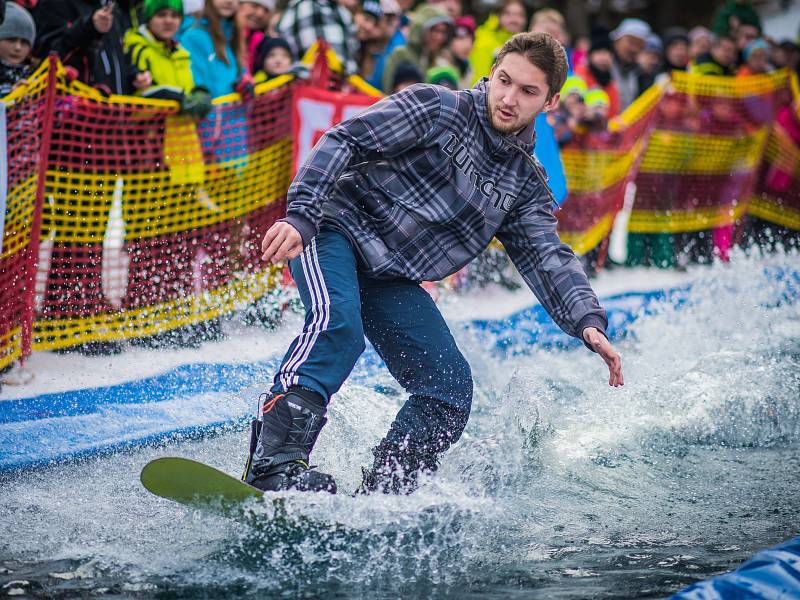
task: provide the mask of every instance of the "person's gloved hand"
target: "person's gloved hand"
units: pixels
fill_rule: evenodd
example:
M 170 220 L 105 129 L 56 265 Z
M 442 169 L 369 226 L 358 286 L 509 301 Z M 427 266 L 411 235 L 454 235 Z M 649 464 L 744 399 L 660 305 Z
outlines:
M 244 73 L 235 87 L 236 92 L 241 96 L 242 100 L 248 100 L 254 97 L 254 91 L 255 87 L 253 77 L 248 73 Z
M 307 65 L 300 63 L 295 63 L 289 71 L 288 74 L 294 75 L 298 79 L 306 81 L 310 79 L 311 75 L 311 71 Z
M 197 87 L 188 94 L 184 96 L 181 106 L 183 112 L 199 119 L 203 119 L 210 111 L 212 107 L 212 101 L 211 94 L 205 88 Z

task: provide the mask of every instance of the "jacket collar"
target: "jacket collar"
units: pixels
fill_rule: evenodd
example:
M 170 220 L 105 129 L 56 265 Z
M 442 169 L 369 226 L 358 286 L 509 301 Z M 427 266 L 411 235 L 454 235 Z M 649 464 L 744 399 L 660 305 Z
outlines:
M 488 102 L 489 79 L 483 76 L 469 92 L 472 96 L 475 108 L 482 126 L 490 141 L 493 154 L 505 154 L 514 149 L 532 154 L 535 143 L 535 122 L 531 124 L 520 132 L 516 134 L 502 134 L 492 126 L 489 115 Z
M 171 52 L 175 51 L 178 47 L 178 43 L 174 40 L 170 40 L 166 42 L 157 39 L 148 28 L 146 24 L 142 24 L 137 28 L 140 35 L 153 45 L 160 46 Z

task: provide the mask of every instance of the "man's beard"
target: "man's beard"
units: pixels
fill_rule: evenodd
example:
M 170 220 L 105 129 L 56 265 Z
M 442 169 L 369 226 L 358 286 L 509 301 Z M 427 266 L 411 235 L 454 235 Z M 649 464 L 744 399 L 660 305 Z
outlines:
M 491 109 L 489 114 L 491 126 L 500 133 L 505 135 L 518 133 L 518 132 L 523 130 L 533 122 L 533 119 L 526 122 L 517 118 L 514 122 L 508 123 L 503 123 L 497 120 L 494 113 L 499 109 L 496 106 Z

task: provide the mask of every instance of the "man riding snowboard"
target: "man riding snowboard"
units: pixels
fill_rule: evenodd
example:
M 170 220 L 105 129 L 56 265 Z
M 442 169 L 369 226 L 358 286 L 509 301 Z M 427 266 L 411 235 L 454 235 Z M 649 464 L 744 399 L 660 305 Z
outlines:
M 551 195 L 542 166 L 532 157 L 535 116 L 556 107 L 568 69 L 564 49 L 552 36 L 542 33 L 518 33 L 501 48 L 489 77 L 470 90 L 452 91 L 433 85 L 416 84 L 375 104 L 357 116 L 332 128 L 321 138 L 289 187 L 287 216 L 269 228 L 262 242 L 263 258 L 274 262 L 287 260 L 307 313 L 302 333 L 292 342 L 274 379 L 271 393 L 262 396 L 257 419 L 252 422 L 250 453 L 243 480 L 265 491 L 289 489 L 336 492 L 334 478 L 309 467 L 309 455 L 325 421 L 326 406 L 350 373 L 368 338 L 409 397 L 374 452 L 374 464 L 364 475 L 360 491 L 394 493 L 413 491 L 419 473 L 435 471 L 440 456 L 460 437 L 469 417 L 473 388 L 471 372 L 436 305 L 419 282 L 443 279 L 468 264 L 496 238 L 503 244 L 522 277 L 558 325 L 602 357 L 609 367 L 609 386 L 623 385 L 621 360 L 605 336 L 606 317 L 574 253 L 558 239 Z

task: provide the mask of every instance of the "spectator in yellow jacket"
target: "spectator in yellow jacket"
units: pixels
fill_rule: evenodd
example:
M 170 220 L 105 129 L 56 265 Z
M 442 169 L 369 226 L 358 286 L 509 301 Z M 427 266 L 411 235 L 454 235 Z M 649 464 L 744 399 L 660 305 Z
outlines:
M 211 109 L 211 97 L 207 90 L 195 85 L 191 69 L 191 59 L 189 53 L 175 39 L 183 18 L 182 0 L 145 0 L 142 13 L 144 23 L 139 28 L 127 30 L 124 39 L 125 51 L 130 55 L 132 63 L 141 71 L 149 71 L 152 78 L 152 86 L 140 92 L 143 96 L 177 100 L 181 103 L 184 111 L 201 118 Z
M 523 0 L 505 0 L 497 14 L 491 14 L 483 24 L 476 30 L 474 46 L 469 58 L 473 68 L 475 81 L 483 77 L 488 76 L 494 61 L 497 52 L 507 40 L 517 33 L 524 31 L 527 24 L 527 12 Z

